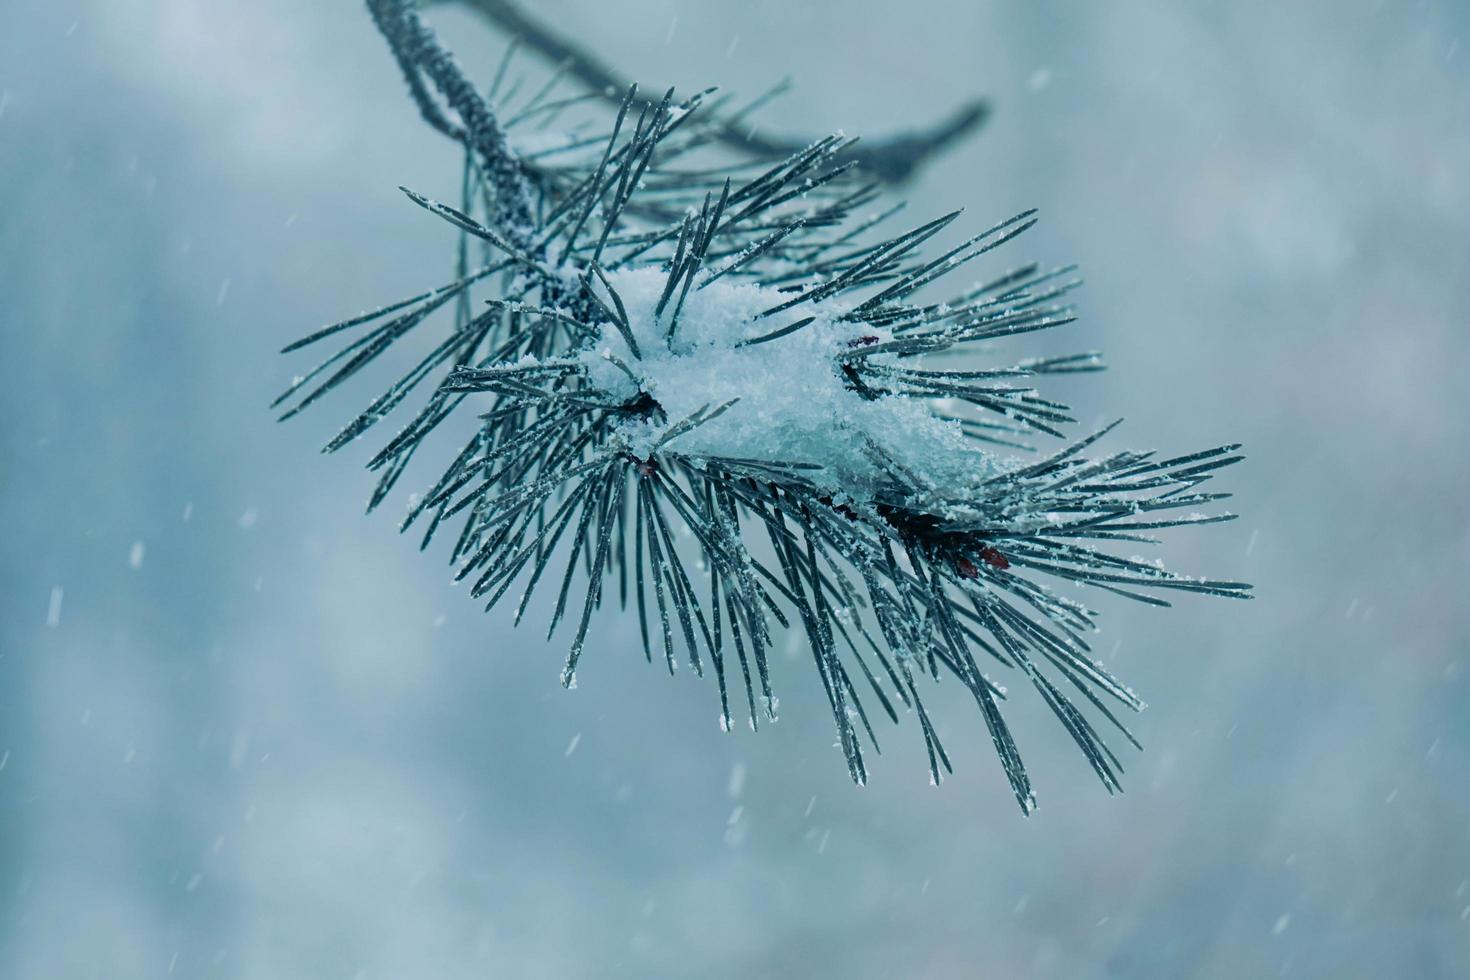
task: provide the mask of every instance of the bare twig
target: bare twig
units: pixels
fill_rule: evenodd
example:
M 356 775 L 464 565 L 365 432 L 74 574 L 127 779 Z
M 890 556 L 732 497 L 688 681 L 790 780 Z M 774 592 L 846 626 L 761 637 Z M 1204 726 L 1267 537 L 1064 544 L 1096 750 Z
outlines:
M 631 80 L 571 39 L 556 32 L 512 0 L 458 0 L 464 5 L 554 64 L 565 66 L 567 73 L 614 104 L 621 102 Z M 918 169 L 967 135 L 977 130 L 987 119 L 991 111 L 989 102 L 981 97 L 965 102 L 945 119 L 929 127 L 857 144 L 845 156 L 859 160 L 866 172 L 889 183 L 900 184 L 914 176 Z M 761 135 L 747 124 L 730 122 L 716 128 L 713 134 L 721 143 L 750 157 L 782 159 L 811 145 L 811 139 Z M 427 0 L 431 3 L 442 3 L 446 0 Z
M 412 94 L 425 120 L 434 128 L 462 142 L 476 152 L 495 199 L 497 223 L 513 245 L 525 252 L 531 244 L 532 216 L 531 187 L 492 110 L 463 73 L 448 50 L 441 45 L 433 31 L 423 23 L 412 0 L 367 0 L 368 8 L 404 74 Z M 462 128 L 447 119 L 425 84 L 425 78 L 461 120 Z

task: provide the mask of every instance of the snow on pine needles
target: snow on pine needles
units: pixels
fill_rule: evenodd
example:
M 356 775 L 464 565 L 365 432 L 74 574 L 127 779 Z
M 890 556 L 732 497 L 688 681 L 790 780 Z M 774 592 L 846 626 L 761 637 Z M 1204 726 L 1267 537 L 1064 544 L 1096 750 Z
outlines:
M 1121 763 L 1101 734 L 1105 725 L 1134 742 L 1119 715 L 1143 703 L 1094 659 L 1087 640 L 1097 627 L 1079 586 L 1162 606 L 1169 591 L 1248 598 L 1244 583 L 1177 575 L 1133 553 L 1164 527 L 1229 520 L 1207 508 L 1228 495 L 1201 487 L 1240 456 L 1232 445 L 1172 456 L 1095 449 L 1112 426 L 1076 439 L 1069 409 L 1036 390 L 1039 376 L 1100 369 L 1096 352 L 997 364 L 986 342 L 1072 323 L 1073 270 L 1021 265 L 940 294 L 954 272 L 1014 239 L 1036 220 L 1023 212 L 927 259 L 920 248 L 955 222 L 958 212 L 883 236 L 901 208 L 879 205 L 879 187 L 843 160 L 853 141 L 833 135 L 776 164 L 710 164 L 715 137 L 740 113 L 710 93 L 645 100 L 630 88 L 611 127 L 560 145 L 541 135 L 509 138 L 500 119 L 545 123 L 566 105 L 545 87 L 523 105 L 498 95 L 504 64 L 488 99 L 477 94 L 407 0 L 369 0 L 427 122 L 465 147 L 464 179 L 453 207 L 409 190 L 409 199 L 457 230 L 453 281 L 311 334 L 288 351 L 336 337 L 346 343 L 276 400 L 291 417 L 433 322 L 444 324 L 434 346 L 327 444 L 332 451 L 360 438 L 391 413 L 403 421 L 368 464 L 381 475 L 370 506 L 382 503 L 427 442 L 447 460 L 404 520 L 428 542 L 446 533 L 456 573 L 489 608 L 510 601 L 518 623 L 538 593 L 552 603 L 548 637 L 563 625 L 571 636 L 561 679 L 572 687 L 596 616 L 615 607 L 637 617 L 646 659 L 714 676 L 724 728 L 740 707 L 752 726 L 776 718 L 776 680 L 769 655 L 777 629 L 803 631 L 853 780 L 865 781 L 877 715 L 915 714 L 935 782 L 952 766 L 923 701 L 926 685 L 948 676 L 971 693 L 1022 809 L 1035 805 L 1030 779 L 1000 708 L 1008 692 L 990 673 L 1023 679 L 1063 724 L 1110 791 L 1120 788 Z M 456 447 L 433 437 L 464 417 L 474 433 Z M 517 157 L 512 146 L 572 147 Z

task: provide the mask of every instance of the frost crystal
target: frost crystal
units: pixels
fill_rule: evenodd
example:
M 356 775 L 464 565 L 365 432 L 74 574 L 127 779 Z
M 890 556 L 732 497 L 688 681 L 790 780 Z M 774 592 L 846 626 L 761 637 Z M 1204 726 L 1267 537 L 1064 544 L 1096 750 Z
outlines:
M 1036 376 L 1100 369 L 1097 353 L 993 365 L 969 355 L 991 340 L 1071 323 L 1072 270 L 1020 265 L 937 302 L 916 300 L 933 282 L 1023 233 L 1036 219 L 1027 211 L 924 261 L 918 248 L 956 220 L 957 211 L 887 238 L 872 231 L 899 210 L 868 211 L 879 191 L 843 160 L 854 141 L 832 135 L 763 170 L 735 165 L 719 176 L 695 163 L 729 127 L 703 104 L 708 94 L 648 101 L 629 90 L 611 127 L 598 138 L 510 134 L 499 120 L 533 120 L 569 100 L 506 101 L 480 97 L 406 0 L 369 0 L 426 121 L 465 147 L 465 171 L 457 207 L 408 191 L 413 202 L 459 230 L 456 277 L 448 284 L 315 332 L 288 351 L 338 335 L 354 338 L 280 396 L 290 417 L 373 362 L 447 306 L 452 327 L 429 353 L 327 445 L 338 450 L 423 390 L 424 403 L 369 464 L 382 475 L 370 505 L 382 503 L 427 437 L 449 418 L 476 418 L 476 429 L 427 491 L 413 500 L 403 526 L 423 525 L 425 546 L 441 529 L 458 524 L 450 559 L 490 607 L 511 596 L 517 623 L 540 584 L 556 597 L 548 637 L 564 619 L 575 623 L 562 683 L 573 686 L 596 610 L 614 601 L 637 612 L 645 657 L 716 675 L 722 730 L 731 728 L 731 689 L 742 693 L 749 723 L 775 718 L 771 624 L 800 629 L 808 642 L 852 779 L 866 780 L 864 740 L 877 746 L 866 697 L 896 723 L 900 706 L 917 714 L 934 782 L 951 766 L 921 698 L 922 682 L 952 675 L 972 693 L 1019 805 L 1029 813 L 1035 796 L 999 706 L 1007 694 L 980 666 L 1015 671 L 1055 713 L 1111 792 L 1122 768 L 1093 723 L 1099 717 L 1133 740 L 1113 711 L 1143 704 L 1092 656 L 1084 635 L 1095 631 L 1095 612 L 1042 583 L 1061 580 L 1163 606 L 1160 589 L 1246 598 L 1249 585 L 1171 574 L 1158 561 L 1112 553 L 1110 545 L 1151 543 L 1156 528 L 1229 520 L 1200 509 L 1228 495 L 1197 489 L 1237 456 L 1233 445 L 1167 458 L 1131 451 L 1084 455 L 1112 426 L 1031 460 L 1006 455 L 1075 421 L 1031 385 Z

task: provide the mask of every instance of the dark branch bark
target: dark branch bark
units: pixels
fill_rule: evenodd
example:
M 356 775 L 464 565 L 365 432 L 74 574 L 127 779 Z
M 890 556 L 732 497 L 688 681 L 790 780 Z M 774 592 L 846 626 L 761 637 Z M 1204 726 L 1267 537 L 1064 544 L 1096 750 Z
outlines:
M 492 110 L 434 34 L 420 19 L 413 0 L 366 0 L 369 10 L 402 70 L 423 118 L 434 128 L 467 145 L 478 155 L 485 176 L 491 187 L 496 211 L 493 219 L 510 243 L 523 250 L 530 250 L 533 228 L 531 187 Z M 457 125 L 447 118 L 425 84 L 426 80 L 461 121 Z
M 545 25 L 512 0 L 458 0 L 554 64 L 566 65 L 568 73 L 613 103 L 620 104 L 630 80 L 583 47 Z M 964 103 L 947 118 L 929 128 L 896 134 L 883 139 L 858 143 L 849 153 L 868 173 L 889 183 L 900 184 L 911 178 L 918 169 L 984 123 L 991 112 L 986 99 L 977 98 Z M 805 149 L 813 140 L 768 136 L 754 132 L 747 124 L 727 124 L 715 131 L 719 142 L 745 155 L 762 158 L 782 158 Z

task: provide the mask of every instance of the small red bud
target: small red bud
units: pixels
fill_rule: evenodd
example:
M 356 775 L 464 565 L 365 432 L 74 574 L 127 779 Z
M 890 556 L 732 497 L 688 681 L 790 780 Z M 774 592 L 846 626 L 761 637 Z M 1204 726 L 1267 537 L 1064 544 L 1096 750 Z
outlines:
M 1006 569 L 1010 567 L 1010 563 L 1004 555 L 995 549 L 986 546 L 981 548 L 979 552 L 979 557 L 988 564 L 998 569 Z

